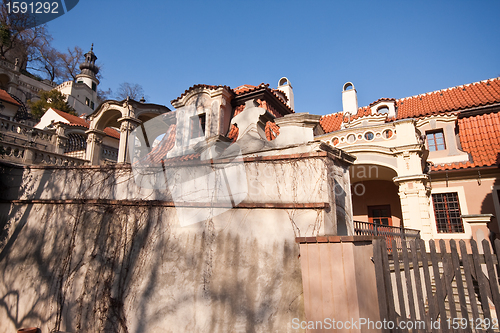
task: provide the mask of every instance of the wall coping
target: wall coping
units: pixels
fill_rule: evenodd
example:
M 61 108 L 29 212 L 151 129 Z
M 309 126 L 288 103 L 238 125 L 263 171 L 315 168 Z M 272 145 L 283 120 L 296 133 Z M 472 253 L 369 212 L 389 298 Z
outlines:
M 302 244 L 321 243 L 347 243 L 366 242 L 370 242 L 370 243 L 374 240 L 380 237 L 368 236 L 332 236 L 324 235 L 326 236 L 303 237 L 296 237 L 295 239 L 296 243 Z

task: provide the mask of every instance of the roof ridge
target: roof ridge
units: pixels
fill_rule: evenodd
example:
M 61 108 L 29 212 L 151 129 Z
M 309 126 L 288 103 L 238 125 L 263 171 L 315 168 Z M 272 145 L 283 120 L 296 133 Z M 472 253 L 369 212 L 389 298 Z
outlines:
M 479 81 L 461 85 L 445 88 L 438 90 L 428 92 L 411 96 L 405 97 L 398 99 L 396 99 L 396 102 L 402 101 L 413 98 L 425 96 L 441 92 L 448 91 L 454 89 L 466 87 L 477 84 L 491 82 L 496 80 L 500 80 L 500 77 L 494 77 L 496 78 L 492 78 Z
M 171 103 L 175 102 L 181 99 L 189 93 L 190 91 L 201 87 L 201 88 L 205 88 L 213 90 L 215 89 L 224 88 L 228 90 L 228 91 L 232 91 L 232 90 L 229 86 L 225 85 L 218 85 L 200 84 L 195 84 L 187 89 L 179 96 L 171 101 Z

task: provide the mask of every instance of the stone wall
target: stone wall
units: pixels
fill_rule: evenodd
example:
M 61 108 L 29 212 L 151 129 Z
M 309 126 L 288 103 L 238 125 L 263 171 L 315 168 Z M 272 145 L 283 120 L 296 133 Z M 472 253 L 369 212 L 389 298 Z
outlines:
M 48 167 L 17 168 L 5 165 L 1 166 L 0 267 L 0 332 L 13 332 L 19 327 L 38 326 L 45 332 L 55 331 L 70 332 L 292 332 L 292 318 L 304 319 L 303 291 L 298 247 L 294 237 L 337 233 L 337 229 L 345 231 L 351 224 L 350 192 L 335 196 L 334 185 L 349 189 L 348 164 L 323 151 L 295 156 L 246 158 L 244 163 L 249 189 L 246 199 L 236 207 L 206 221 L 183 227 L 178 225 L 177 211 L 168 190 L 150 190 L 137 187 L 129 167 L 80 167 L 76 168 Z M 337 215 L 343 213 L 342 227 L 337 226 Z

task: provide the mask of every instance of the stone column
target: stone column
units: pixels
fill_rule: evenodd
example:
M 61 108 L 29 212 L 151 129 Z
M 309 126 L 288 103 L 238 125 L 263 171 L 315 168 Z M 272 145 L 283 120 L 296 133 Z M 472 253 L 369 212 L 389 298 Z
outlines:
M 130 133 L 142 122 L 136 118 L 130 117 L 122 117 L 117 120 L 120 124 L 120 138 L 117 163 L 130 163 L 130 159 L 128 151 L 129 149 L 129 143 L 128 141 Z M 152 144 L 152 142 L 149 143 Z
M 432 233 L 430 213 L 430 190 L 427 188 L 428 176 L 424 174 L 420 174 L 418 175 L 397 177 L 393 178 L 394 183 L 399 186 L 399 194 L 403 218 L 404 227 L 412 229 L 420 230 L 421 239 L 428 240 L 432 238 Z
M 103 131 L 95 129 L 90 130 L 86 131 L 87 136 L 87 142 L 86 159 L 89 160 L 91 165 L 99 165 L 100 161 L 102 146 L 102 138 L 106 135 Z
M 58 124 L 56 126 L 55 145 L 55 152 L 59 154 L 64 154 L 66 146 L 67 146 L 68 138 L 64 135 L 65 133 L 64 128 Z

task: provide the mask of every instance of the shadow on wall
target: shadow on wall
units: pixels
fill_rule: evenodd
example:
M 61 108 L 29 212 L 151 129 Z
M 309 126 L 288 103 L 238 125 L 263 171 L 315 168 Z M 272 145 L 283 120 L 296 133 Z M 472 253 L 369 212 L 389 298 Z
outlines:
M 500 173 L 500 153 L 498 152 L 496 161 L 498 169 L 497 178 L 496 178 L 492 189 L 485 197 L 482 203 L 481 208 L 481 214 L 493 214 L 492 222 L 488 226 L 490 233 L 489 237 L 491 242 L 495 239 L 500 239 L 500 227 L 499 222 L 500 216 L 496 216 L 498 215 L 497 209 L 500 208 L 500 178 L 498 178 L 498 174 Z
M 8 236 L 4 236 L 5 242 L 0 251 L 0 331 L 15 328 L 38 326 L 44 331 L 121 332 L 147 332 L 156 327 L 168 327 L 174 332 L 193 332 L 197 331 L 220 332 L 244 331 L 249 332 L 273 332 L 291 323 L 291 318 L 303 316 L 303 306 L 301 300 L 302 285 L 297 245 L 291 242 L 276 243 L 272 249 L 262 247 L 258 242 L 258 237 L 241 238 L 224 230 L 218 232 L 210 221 L 197 225 L 194 232 L 174 233 L 172 221 L 176 211 L 157 206 L 153 203 L 142 206 L 129 206 L 98 204 L 1 204 L 9 213 L 7 219 L 2 220 Z M 52 184 L 47 188 L 47 175 L 43 173 L 34 189 L 20 189 L 16 194 L 33 193 L 32 197 L 39 198 L 42 192 L 52 191 L 49 197 L 58 197 L 58 187 Z M 66 178 L 61 179 L 62 184 L 80 186 L 77 182 L 91 182 L 95 177 L 89 172 L 67 182 Z

